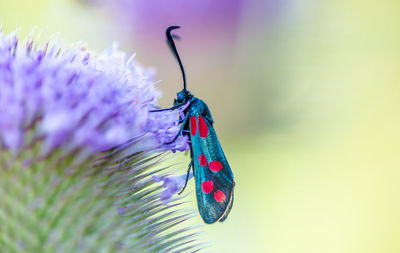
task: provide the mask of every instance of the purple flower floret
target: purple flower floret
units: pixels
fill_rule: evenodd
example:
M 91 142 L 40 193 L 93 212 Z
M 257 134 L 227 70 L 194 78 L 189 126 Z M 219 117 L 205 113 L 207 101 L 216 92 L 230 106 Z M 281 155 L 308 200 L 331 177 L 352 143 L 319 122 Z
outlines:
M 164 145 L 178 133 L 179 127 L 178 123 L 179 113 L 174 111 L 152 113 L 148 111 L 155 108 L 160 92 L 155 88 L 154 74 L 149 70 L 139 66 L 114 46 L 98 54 L 89 51 L 83 46 L 72 46 L 62 50 L 56 42 L 39 47 L 29 38 L 25 46 L 18 46 L 18 38 L 16 34 L 5 35 L 0 31 L 0 142 L 2 147 L 18 153 L 26 144 L 26 135 L 31 129 L 34 133 L 34 139 L 43 141 L 42 153 L 47 153 L 56 148 L 63 147 L 66 151 L 82 148 L 92 153 L 106 150 L 133 138 L 143 137 L 144 149 L 171 150 L 186 150 L 188 146 L 187 139 L 181 136 L 174 144 Z
M 156 182 L 163 182 L 163 188 L 166 188 L 161 192 L 160 197 L 160 198 L 163 202 L 168 203 L 175 194 L 179 193 L 184 186 L 186 181 L 187 173 L 182 174 L 166 176 L 161 177 L 154 175 L 153 176 L 153 180 Z M 188 180 L 190 180 L 193 176 L 193 170 L 191 170 L 189 174 Z

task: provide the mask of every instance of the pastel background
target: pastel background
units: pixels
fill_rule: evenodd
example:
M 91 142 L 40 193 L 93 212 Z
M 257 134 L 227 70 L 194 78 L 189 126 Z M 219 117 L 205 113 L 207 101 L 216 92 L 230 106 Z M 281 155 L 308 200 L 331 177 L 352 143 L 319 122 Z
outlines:
M 27 35 L 35 26 L 42 34 L 40 39 L 45 40 L 56 32 L 66 42 L 85 41 L 93 50 L 103 50 L 117 40 L 124 51 L 136 53 L 136 58 L 142 65 L 156 68 L 160 82 L 159 87 L 164 93 L 160 106 L 169 107 L 182 84 L 178 67 L 165 43 L 164 30 L 169 25 L 182 25 L 177 32 L 183 39 L 176 43 L 186 67 L 189 91 L 207 102 L 213 114 L 217 133 L 234 172 L 237 183 L 234 207 L 226 222 L 204 227 L 204 236 L 210 243 L 208 251 L 212 252 L 331 253 L 400 252 L 400 94 L 399 81 L 400 53 L 400 2 L 394 0 L 370 1 L 348 0 L 325 1 L 313 0 L 234 0 L 230 1 L 136 0 L 0 0 L 0 16 L 6 33 L 21 28 L 20 33 Z M 183 173 L 190 158 L 182 153 L 175 156 Z M 194 194 L 190 194 L 191 208 L 196 209 Z M 192 224 L 202 224 L 200 217 L 195 217 Z M 194 191 L 192 181 L 187 191 Z

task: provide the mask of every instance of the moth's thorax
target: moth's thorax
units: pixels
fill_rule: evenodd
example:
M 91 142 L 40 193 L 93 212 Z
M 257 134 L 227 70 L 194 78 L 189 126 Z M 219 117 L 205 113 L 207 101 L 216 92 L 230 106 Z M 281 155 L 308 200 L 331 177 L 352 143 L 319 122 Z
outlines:
M 188 113 L 193 116 L 197 116 L 201 115 L 206 119 L 208 120 L 210 124 L 213 124 L 213 120 L 211 114 L 211 113 L 206 103 L 199 99 L 193 96 L 189 101 L 190 101 L 190 105 L 187 110 L 187 114 Z

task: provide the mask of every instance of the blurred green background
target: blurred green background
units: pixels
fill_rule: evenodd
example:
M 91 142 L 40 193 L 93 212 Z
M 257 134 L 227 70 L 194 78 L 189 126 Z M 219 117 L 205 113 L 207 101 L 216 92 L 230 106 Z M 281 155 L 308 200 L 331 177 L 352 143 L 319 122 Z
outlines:
M 369 1 L 348 0 L 324 1 L 312 0 L 250 1 L 233 1 L 236 5 L 232 7 L 214 5 L 179 8 L 182 1 L 172 1 L 170 8 L 161 0 L 129 6 L 127 13 L 121 14 L 121 8 L 109 1 L 39 0 L 0 0 L 0 16 L 6 33 L 19 28 L 25 36 L 35 27 L 42 31 L 41 39 L 46 40 L 51 34 L 58 33 L 65 42 L 85 41 L 93 50 L 103 50 L 117 40 L 124 51 L 137 53 L 136 60 L 157 70 L 157 78 L 162 80 L 158 87 L 165 93 L 160 104 L 167 107 L 182 87 L 178 68 L 165 43 L 163 32 L 166 26 L 178 24 L 183 28 L 176 32 L 183 38 L 177 45 L 187 71 L 189 90 L 207 102 L 213 114 L 216 130 L 235 175 L 237 184 L 234 207 L 226 222 L 204 227 L 206 239 L 211 243 L 210 252 L 269 252 L 273 253 L 328 252 L 400 252 L 400 169 L 400 126 L 399 72 L 400 68 L 400 2 L 395 0 Z M 184 173 L 188 157 L 182 154 L 176 156 Z M 200 216 L 192 222 L 201 224 Z M 187 191 L 194 191 L 192 182 Z M 191 202 L 196 209 L 193 193 Z

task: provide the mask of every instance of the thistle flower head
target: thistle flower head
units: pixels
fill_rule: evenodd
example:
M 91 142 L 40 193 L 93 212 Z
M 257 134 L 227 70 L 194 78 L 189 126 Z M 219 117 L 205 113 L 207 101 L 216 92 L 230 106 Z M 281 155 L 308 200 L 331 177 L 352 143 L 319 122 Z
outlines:
M 156 107 L 160 92 L 155 88 L 154 75 L 150 70 L 140 67 L 123 53 L 112 47 L 99 54 L 90 51 L 85 47 L 77 45 L 62 49 L 56 41 L 40 46 L 28 39 L 26 43 L 20 43 L 16 34 L 5 35 L 0 31 L 0 195 L 0 252 L 131 252 L 167 252 L 199 249 L 190 228 L 176 228 L 190 216 L 180 210 L 178 201 L 167 207 L 158 199 L 163 187 L 155 185 L 152 175 L 164 170 L 157 165 L 161 158 L 160 152 L 168 150 L 184 150 L 188 148 L 187 138 L 181 136 L 172 144 L 165 144 L 175 137 L 179 130 L 179 111 L 148 112 Z

